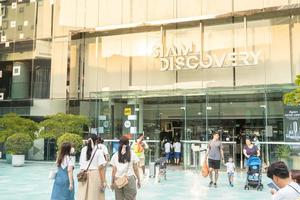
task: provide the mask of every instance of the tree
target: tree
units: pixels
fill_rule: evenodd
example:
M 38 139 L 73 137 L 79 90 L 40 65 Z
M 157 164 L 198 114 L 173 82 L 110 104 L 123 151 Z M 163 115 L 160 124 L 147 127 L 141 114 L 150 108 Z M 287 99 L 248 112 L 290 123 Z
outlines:
M 90 122 L 89 121 L 87 117 L 79 115 L 66 114 L 62 113 L 57 113 L 57 114 L 45 117 L 47 118 L 47 119 L 41 122 L 40 125 L 43 129 L 40 133 L 40 137 L 42 138 L 49 139 L 54 139 L 56 140 L 61 136 L 66 133 L 71 133 L 81 135 L 83 135 L 83 128 L 84 126 L 88 126 Z
M 9 114 L 5 114 L 1 119 L 0 117 L 0 143 L 4 143 L 10 135 L 11 136 L 15 134 L 22 133 L 29 135 L 33 141 L 36 137 L 36 133 L 39 129 L 37 123 L 29 119 L 23 118 L 14 113 L 7 113 Z
M 300 105 L 300 75 L 297 75 L 296 77 L 295 84 L 299 87 L 297 88 L 292 91 L 283 95 L 285 96 L 283 98 L 284 104 L 292 106 L 296 106 Z

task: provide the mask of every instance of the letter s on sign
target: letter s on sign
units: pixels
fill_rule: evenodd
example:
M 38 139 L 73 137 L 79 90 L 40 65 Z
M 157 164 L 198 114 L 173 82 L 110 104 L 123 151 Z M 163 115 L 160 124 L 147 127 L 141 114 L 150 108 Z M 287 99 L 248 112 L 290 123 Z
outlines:
M 154 45 L 152 54 L 154 58 L 156 58 L 160 57 L 160 55 L 161 47 L 159 46 L 155 46 Z

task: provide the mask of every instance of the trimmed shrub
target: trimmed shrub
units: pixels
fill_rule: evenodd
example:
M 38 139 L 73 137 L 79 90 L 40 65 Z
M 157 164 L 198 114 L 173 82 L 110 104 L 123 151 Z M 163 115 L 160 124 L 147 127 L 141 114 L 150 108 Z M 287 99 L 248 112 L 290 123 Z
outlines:
M 10 136 L 8 137 L 5 144 L 6 149 L 9 154 L 18 155 L 26 155 L 28 151 L 32 146 L 33 145 L 33 141 L 31 137 L 27 134 L 21 133 L 17 133 Z
M 76 134 L 68 133 L 66 133 L 64 134 L 58 138 L 57 142 L 58 150 L 59 151 L 62 144 L 66 142 L 70 142 L 73 146 L 75 148 L 75 152 L 79 152 L 81 149 L 83 142 L 82 137 L 80 135 Z

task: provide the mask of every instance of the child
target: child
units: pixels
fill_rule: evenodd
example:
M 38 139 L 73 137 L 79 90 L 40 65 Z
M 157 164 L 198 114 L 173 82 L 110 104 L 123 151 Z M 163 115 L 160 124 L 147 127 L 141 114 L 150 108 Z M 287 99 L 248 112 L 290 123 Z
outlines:
M 235 164 L 233 163 L 233 159 L 231 158 L 229 158 L 228 162 L 224 165 L 227 167 L 227 171 L 229 183 L 230 186 L 233 187 L 233 180 L 235 168 Z

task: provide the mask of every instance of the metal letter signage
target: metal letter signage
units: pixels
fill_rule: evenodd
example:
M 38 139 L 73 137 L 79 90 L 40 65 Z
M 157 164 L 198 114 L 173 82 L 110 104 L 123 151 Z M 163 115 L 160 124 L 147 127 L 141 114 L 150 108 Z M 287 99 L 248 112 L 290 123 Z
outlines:
M 257 65 L 259 60 L 260 51 L 255 52 L 251 51 L 250 52 L 244 51 L 240 52 L 224 53 L 220 55 L 206 53 L 202 54 L 199 52 L 193 52 L 193 45 L 186 46 L 182 44 L 178 46 L 174 44 L 166 48 L 161 47 L 163 46 L 155 46 L 153 49 L 153 58 L 159 58 L 161 62 L 161 66 L 160 71 L 171 71 L 180 70 L 199 69 L 216 68 L 229 67 L 252 66 Z

